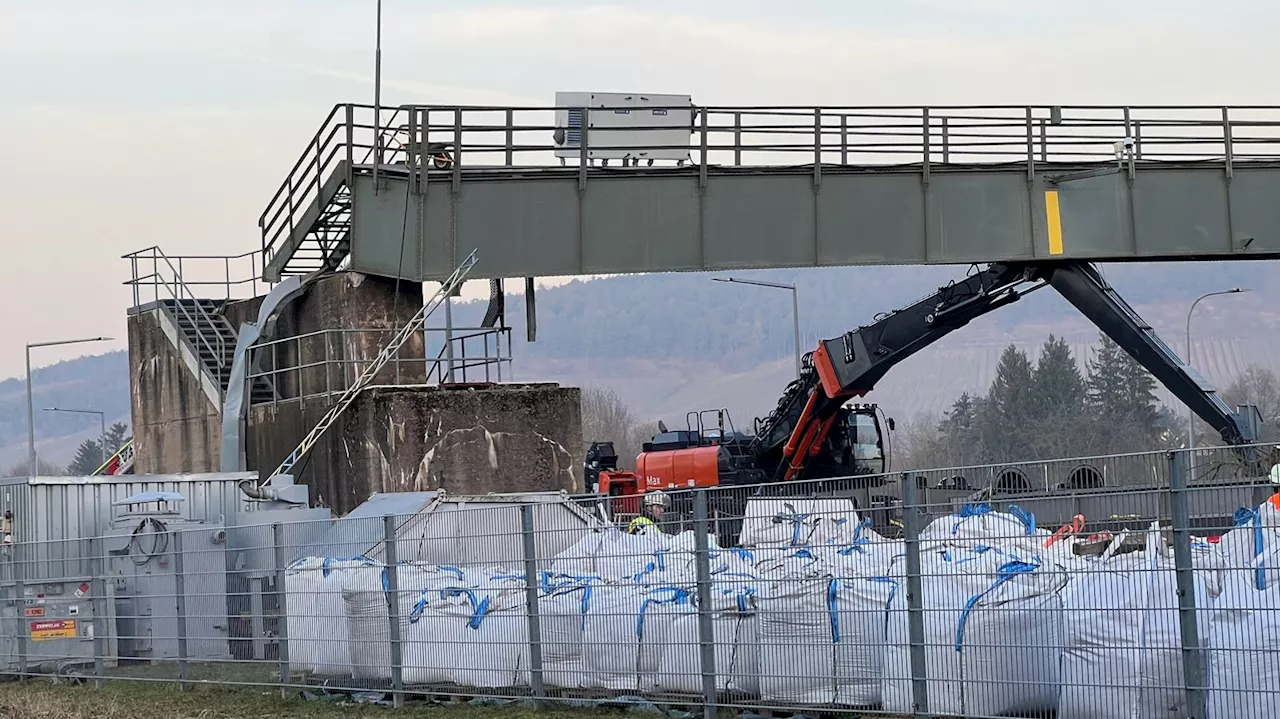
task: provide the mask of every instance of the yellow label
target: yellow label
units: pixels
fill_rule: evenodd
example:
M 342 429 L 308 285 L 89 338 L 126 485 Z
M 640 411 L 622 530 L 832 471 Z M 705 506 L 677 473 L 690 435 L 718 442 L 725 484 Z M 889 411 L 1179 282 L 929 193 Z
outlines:
M 38 641 L 73 638 L 77 637 L 77 620 L 51 620 L 49 621 L 31 622 L 31 640 Z

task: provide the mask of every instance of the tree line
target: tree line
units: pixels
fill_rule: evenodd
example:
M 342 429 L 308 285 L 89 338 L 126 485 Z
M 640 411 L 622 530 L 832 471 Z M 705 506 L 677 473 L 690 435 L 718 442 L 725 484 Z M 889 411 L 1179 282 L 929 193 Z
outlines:
M 127 424 L 116 422 L 109 427 L 105 437 L 101 439 L 88 439 L 81 443 L 70 463 L 63 465 L 38 457 L 37 474 L 41 476 L 88 476 L 101 466 L 104 457 L 110 457 L 122 447 L 129 437 L 129 428 Z M 5 476 L 21 477 L 28 475 L 28 463 L 24 461 L 10 467 Z
M 1011 344 L 1003 351 L 995 376 L 985 395 L 963 393 L 941 416 L 906 423 L 898 452 L 904 468 L 954 466 L 1112 454 L 1184 447 L 1187 443 L 1186 410 L 1179 405 L 1177 413 L 1157 400 L 1157 380 L 1105 334 L 1094 346 L 1083 373 L 1065 340 L 1050 334 L 1033 364 L 1026 352 Z M 1263 416 L 1263 441 L 1280 440 L 1280 382 L 1273 370 L 1251 365 L 1219 394 L 1228 405 L 1256 404 Z M 1195 428 L 1198 447 L 1222 443 L 1216 433 L 1197 417 Z

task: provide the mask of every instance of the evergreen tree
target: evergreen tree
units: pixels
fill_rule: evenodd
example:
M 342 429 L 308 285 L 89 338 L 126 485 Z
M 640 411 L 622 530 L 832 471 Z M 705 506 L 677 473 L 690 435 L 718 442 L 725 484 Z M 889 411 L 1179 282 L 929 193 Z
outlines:
M 983 444 L 993 461 L 1009 461 L 1026 458 L 1025 440 L 1029 435 L 1028 423 L 1033 416 L 1032 407 L 1033 372 L 1032 366 L 1025 352 L 1011 344 L 1003 352 L 992 384 L 984 405 L 983 418 Z
M 1110 338 L 1103 336 L 1089 364 L 1086 384 L 1088 404 L 1092 416 L 1116 443 L 1122 441 L 1135 449 L 1140 445 L 1148 446 L 1160 432 L 1159 423 L 1160 415 L 1159 406 L 1155 393 L 1156 382 L 1152 376 Z
M 1051 335 L 1044 344 L 1032 375 L 1031 400 L 1031 409 L 1036 419 L 1052 418 L 1077 413 L 1083 408 L 1085 397 L 1085 381 L 1065 340 Z
M 106 438 L 107 452 L 110 456 L 120 449 L 128 438 L 129 432 L 129 426 L 123 423 L 118 422 L 112 424 L 107 431 Z
M 100 443 L 94 440 L 85 440 L 78 448 L 74 458 L 67 468 L 68 473 L 72 476 L 89 476 L 101 465 L 103 456 Z
M 982 439 L 981 426 L 985 401 L 983 397 L 964 393 L 954 401 L 951 409 L 945 413 L 937 428 L 937 432 L 946 456 L 940 461 L 947 466 L 962 466 L 982 463 L 985 459 Z

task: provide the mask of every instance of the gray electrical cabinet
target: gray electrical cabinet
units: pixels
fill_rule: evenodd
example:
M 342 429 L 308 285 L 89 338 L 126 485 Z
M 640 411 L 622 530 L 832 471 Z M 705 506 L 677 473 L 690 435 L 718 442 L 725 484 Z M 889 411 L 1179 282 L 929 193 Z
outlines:
M 24 662 L 28 672 L 59 673 L 71 667 L 91 667 L 100 656 L 105 667 L 115 666 L 118 649 L 114 629 L 114 603 L 109 588 L 104 583 L 105 596 L 94 597 L 94 584 L 89 578 L 79 579 L 44 579 L 34 583 L 6 583 L 0 586 L 0 667 L 9 672 L 17 671 Z
M 176 508 L 185 498 L 175 492 L 146 492 L 114 502 L 111 527 L 104 541 L 107 556 L 108 582 L 112 585 L 120 656 L 157 660 L 192 659 L 230 659 L 227 594 L 226 529 L 221 525 L 185 518 Z

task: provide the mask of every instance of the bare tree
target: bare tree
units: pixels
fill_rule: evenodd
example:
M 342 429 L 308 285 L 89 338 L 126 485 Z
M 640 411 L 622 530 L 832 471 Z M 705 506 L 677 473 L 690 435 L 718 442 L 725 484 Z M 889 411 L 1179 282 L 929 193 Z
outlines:
M 1263 421 L 1263 439 L 1269 441 L 1280 439 L 1280 379 L 1273 370 L 1250 364 L 1223 392 L 1223 398 L 1229 405 L 1252 404 L 1257 406 Z
M 581 393 L 581 419 L 584 442 L 589 443 L 595 441 L 612 441 L 619 460 L 619 467 L 631 468 L 643 442 L 649 441 L 657 427 L 637 420 L 623 401 L 613 390 L 601 387 L 585 387 Z

